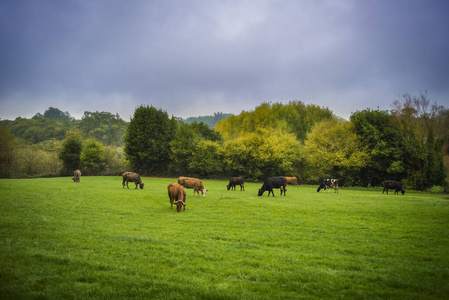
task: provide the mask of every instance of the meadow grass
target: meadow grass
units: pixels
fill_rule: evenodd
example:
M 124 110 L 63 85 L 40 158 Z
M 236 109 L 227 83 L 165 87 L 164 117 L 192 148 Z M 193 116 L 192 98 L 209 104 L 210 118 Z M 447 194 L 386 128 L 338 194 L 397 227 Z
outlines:
M 193 196 L 193 190 L 187 190 L 186 211 L 171 210 L 166 187 L 177 179 L 163 178 L 143 178 L 144 190 L 122 189 L 120 177 L 82 177 L 80 183 L 73 183 L 70 178 L 12 179 L 0 180 L 0 299 L 74 299 L 107 298 L 184 299 L 231 299 L 364 298 L 443 299 L 449 297 L 449 195 L 406 191 L 405 195 L 382 194 L 381 189 L 360 189 L 340 188 L 339 194 L 316 191 L 316 186 L 288 187 L 286 198 L 275 191 L 275 197 L 256 196 L 261 183 L 245 183 L 245 191 L 226 191 L 226 181 L 202 180 L 209 191 L 205 197 Z

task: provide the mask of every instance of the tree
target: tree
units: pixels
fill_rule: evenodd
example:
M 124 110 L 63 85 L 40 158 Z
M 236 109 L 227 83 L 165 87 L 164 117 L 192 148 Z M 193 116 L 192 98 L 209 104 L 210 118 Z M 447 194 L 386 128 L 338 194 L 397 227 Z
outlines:
M 170 155 L 171 162 L 170 165 L 170 169 L 173 174 L 181 175 L 185 176 L 190 175 L 189 163 L 192 156 L 197 143 L 201 140 L 201 136 L 196 132 L 193 127 L 185 123 L 181 123 L 178 127 L 175 135 L 173 139 L 170 143 L 171 154 Z
M 75 170 L 80 168 L 81 157 L 80 159 L 83 144 L 80 135 L 75 133 L 70 133 L 62 143 L 62 148 L 57 157 L 62 161 L 63 165 L 63 174 L 67 175 L 71 174 Z
M 196 145 L 191 157 L 189 164 L 189 168 L 194 176 L 201 177 L 212 177 L 221 174 L 221 160 L 219 155 L 220 143 L 208 140 L 203 140 Z
M 402 180 L 405 176 L 405 167 L 403 145 L 404 141 L 398 129 L 394 126 L 392 115 L 386 111 L 366 109 L 368 110 L 358 111 L 352 114 L 350 119 L 354 126 L 357 136 L 361 143 L 367 150 L 370 158 L 365 167 L 362 168 L 359 175 L 360 183 L 365 186 L 370 185 L 380 185 L 382 181 L 389 179 L 396 180 Z
M 0 124 L 0 178 L 9 178 L 11 174 L 13 165 L 14 157 L 14 150 L 18 147 L 18 143 L 13 135 L 5 128 Z
M 221 154 L 223 161 L 223 167 L 227 174 L 233 176 L 242 176 L 254 179 L 264 179 L 271 176 L 281 176 L 296 175 L 301 172 L 302 160 L 301 145 L 292 134 L 274 130 L 264 129 L 260 129 L 256 132 L 246 134 L 234 140 L 225 141 L 222 147 Z
M 351 183 L 355 183 L 359 170 L 367 164 L 369 157 L 367 150 L 362 146 L 355 133 L 354 125 L 349 122 L 345 122 L 334 119 L 335 120 L 323 121 L 316 124 L 308 135 L 304 145 L 304 150 L 307 163 L 309 176 L 312 181 L 317 181 L 323 178 L 337 178 L 342 182 Z
M 222 135 L 225 140 L 234 138 L 247 133 L 252 133 L 262 128 L 277 129 L 287 133 L 291 133 L 300 141 L 304 141 L 306 134 L 310 131 L 314 124 L 323 120 L 333 118 L 332 112 L 328 108 L 324 108 L 313 105 L 306 105 L 300 101 L 292 101 L 286 104 L 280 103 L 263 103 L 250 112 L 243 111 L 237 116 L 232 115 L 225 119 L 220 121 L 216 124 L 215 129 Z
M 82 168 L 86 175 L 100 175 L 103 170 L 104 172 L 106 159 L 105 154 L 105 150 L 103 146 L 98 142 L 93 139 L 89 139 L 84 142 L 84 145 L 80 155 L 80 159 Z
M 86 137 L 93 138 L 98 141 L 106 145 L 123 146 L 123 137 L 126 132 L 127 122 L 120 118 L 119 114 L 114 115 L 108 112 L 93 112 L 85 111 L 83 116 L 79 124 L 80 130 L 84 133 Z
M 125 149 L 126 156 L 134 170 L 143 174 L 166 174 L 167 172 L 170 160 L 170 143 L 175 134 L 177 123 L 176 119 L 173 117 L 170 119 L 165 111 L 159 110 L 151 106 L 141 106 L 136 109 L 127 129 L 124 139 L 125 143 Z
M 395 100 L 393 103 L 394 109 L 392 110 L 394 123 L 404 140 L 404 151 L 406 155 L 405 163 L 406 167 L 406 185 L 410 188 L 425 190 L 430 188 L 434 185 L 443 185 L 446 177 L 446 171 L 444 165 L 444 148 L 448 135 L 448 128 L 444 126 L 445 108 L 435 103 L 431 105 L 426 93 L 422 93 L 419 97 L 415 97 L 408 94 L 404 94 L 402 100 Z
M 74 119 L 74 118 L 70 116 L 70 114 L 66 111 L 67 112 L 63 112 L 57 108 L 50 107 L 44 112 L 43 117 L 44 118 L 45 118 L 57 120 L 64 120 L 69 121 Z M 39 113 L 35 115 L 35 116 L 39 117 Z

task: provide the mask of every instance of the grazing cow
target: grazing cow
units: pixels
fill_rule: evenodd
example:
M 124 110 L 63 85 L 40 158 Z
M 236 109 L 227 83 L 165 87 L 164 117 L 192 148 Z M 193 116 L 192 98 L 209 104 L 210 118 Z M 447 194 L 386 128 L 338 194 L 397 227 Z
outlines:
M 261 188 L 258 192 L 258 196 L 262 196 L 264 192 L 268 190 L 268 196 L 272 193 L 274 198 L 274 194 L 273 189 L 275 188 L 279 188 L 281 192 L 281 197 L 283 192 L 285 197 L 286 193 L 287 187 L 287 181 L 285 177 L 281 176 L 282 177 L 271 177 L 266 179 L 263 184 Z
M 80 170 L 75 170 L 74 173 L 74 175 L 72 179 L 75 182 L 80 182 L 81 172 Z
M 285 177 L 287 180 L 287 184 L 292 184 L 290 185 L 298 186 L 297 179 L 297 177 Z
M 200 190 L 202 194 L 202 196 L 205 196 L 207 191 L 204 186 L 201 180 L 197 178 L 187 177 L 182 177 L 182 176 L 178 178 L 178 184 L 182 185 L 185 188 L 194 189 L 193 197 L 194 195 L 195 197 L 195 192 L 199 195 Z
M 171 210 L 173 207 L 173 203 L 174 201 L 177 207 L 177 212 L 179 212 L 183 209 L 181 208 L 184 207 L 184 212 L 186 209 L 186 193 L 184 188 L 179 184 L 174 183 L 170 183 L 167 187 L 169 197 L 171 205 Z
M 326 191 L 327 188 L 329 193 L 330 192 L 330 188 L 334 188 L 334 193 L 338 193 L 338 179 L 325 179 L 318 188 L 317 191 L 318 192 L 322 189 L 324 189 Z
M 144 185 L 144 183 L 142 182 L 139 174 L 132 172 L 126 172 L 122 174 L 123 179 L 123 183 L 122 184 L 124 189 L 125 185 L 125 181 L 128 189 L 129 189 L 128 182 L 134 182 L 136 187 L 134 188 L 137 189 L 139 184 L 140 189 L 143 189 Z
M 244 181 L 243 177 L 231 177 L 229 183 L 227 186 L 227 190 L 233 189 L 234 191 L 236 187 L 236 185 L 240 185 L 241 189 L 241 191 L 243 190 L 244 192 Z
M 398 181 L 394 181 L 388 180 L 383 182 L 383 186 L 384 188 L 382 193 L 384 193 L 386 189 L 388 195 L 388 189 L 395 189 L 395 190 L 394 194 L 398 194 L 399 190 L 404 196 L 405 190 L 402 183 Z

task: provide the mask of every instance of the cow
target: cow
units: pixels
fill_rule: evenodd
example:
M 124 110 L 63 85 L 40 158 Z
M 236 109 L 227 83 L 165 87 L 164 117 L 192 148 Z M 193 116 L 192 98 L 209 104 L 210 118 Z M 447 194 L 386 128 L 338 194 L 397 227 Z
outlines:
M 80 170 L 75 170 L 74 173 L 72 180 L 75 182 L 80 182 L 81 172 Z
M 126 172 L 122 174 L 123 179 L 123 183 L 122 184 L 124 189 L 125 187 L 125 182 L 128 189 L 129 189 L 128 182 L 134 182 L 136 187 L 134 188 L 137 189 L 139 185 L 140 189 L 143 189 L 144 185 L 144 183 L 142 182 L 139 174 L 132 172 Z
M 281 176 L 279 177 L 270 177 L 265 180 L 261 188 L 258 192 L 258 196 L 262 196 L 264 192 L 268 190 L 268 196 L 272 193 L 274 198 L 274 194 L 273 189 L 275 188 L 279 188 L 281 193 L 281 197 L 283 192 L 285 197 L 286 193 L 287 187 L 287 180 L 285 177 Z
M 398 194 L 399 190 L 404 196 L 405 192 L 405 188 L 404 190 L 403 185 L 401 182 L 397 181 L 395 181 L 387 180 L 382 183 L 384 188 L 383 189 L 382 193 L 384 193 L 386 189 L 387 195 L 388 193 L 388 189 L 395 189 L 395 190 L 394 194 Z
M 290 185 L 298 186 L 297 179 L 297 177 L 285 177 L 287 181 L 287 184 L 292 184 Z
M 208 191 L 204 186 L 201 180 L 197 178 L 187 177 L 180 176 L 178 179 L 178 184 L 182 185 L 185 188 L 194 189 L 193 195 L 195 198 L 195 191 L 199 196 L 199 194 L 201 190 L 202 196 L 205 196 L 207 191 Z
M 317 189 L 317 192 L 320 192 L 321 189 L 323 189 L 326 191 L 327 188 L 329 193 L 330 192 L 330 188 L 334 188 L 334 193 L 338 193 L 338 179 L 325 179 Z
M 241 189 L 241 191 L 243 190 L 244 192 L 244 178 L 242 177 L 231 177 L 229 183 L 227 186 L 227 190 L 233 189 L 234 191 L 236 187 L 236 185 L 240 185 Z
M 173 202 L 175 202 L 177 208 L 177 212 L 181 212 L 183 206 L 185 212 L 186 208 L 186 193 L 184 188 L 179 184 L 174 183 L 170 183 L 167 187 L 169 199 L 170 199 L 171 209 L 173 209 Z

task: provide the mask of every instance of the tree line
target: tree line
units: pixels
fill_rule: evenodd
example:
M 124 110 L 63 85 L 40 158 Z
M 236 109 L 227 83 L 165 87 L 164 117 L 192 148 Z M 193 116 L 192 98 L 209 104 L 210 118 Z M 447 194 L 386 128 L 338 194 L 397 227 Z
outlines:
M 86 112 L 81 121 L 67 120 L 54 120 L 45 122 L 78 122 L 74 130 L 68 131 L 59 145 L 55 142 L 46 142 L 38 149 L 44 153 L 54 153 L 44 159 L 57 173 L 68 174 L 77 168 L 82 168 L 85 174 L 119 174 L 126 170 L 136 171 L 142 175 L 165 176 L 175 176 L 184 175 L 205 178 L 226 178 L 232 176 L 243 176 L 249 180 L 261 180 L 267 177 L 280 175 L 295 176 L 303 183 L 317 183 L 324 178 L 339 178 L 343 185 L 377 186 L 387 179 L 402 181 L 407 188 L 425 190 L 435 185 L 448 187 L 447 172 L 449 161 L 449 110 L 430 101 L 425 93 L 416 98 L 407 94 L 392 103 L 393 110 L 388 111 L 367 109 L 353 113 L 348 121 L 338 118 L 327 108 L 296 101 L 285 103 L 263 103 L 251 111 L 246 111 L 220 120 L 213 130 L 203 122 L 187 123 L 152 106 L 139 106 L 129 122 L 125 122 L 115 114 Z M 2 150 L 2 170 L 9 154 Z M 2 136 L 10 134 L 6 128 L 2 128 Z M 14 140 L 14 131 L 9 128 L 12 137 L 9 141 Z M 2 171 L 3 177 L 12 175 Z M 45 119 L 37 116 L 34 121 Z

